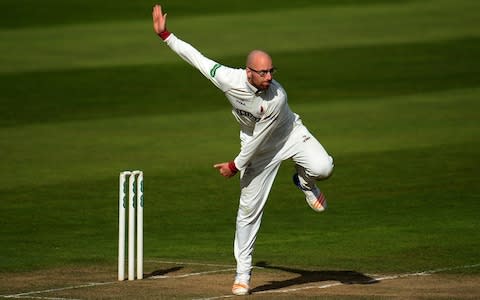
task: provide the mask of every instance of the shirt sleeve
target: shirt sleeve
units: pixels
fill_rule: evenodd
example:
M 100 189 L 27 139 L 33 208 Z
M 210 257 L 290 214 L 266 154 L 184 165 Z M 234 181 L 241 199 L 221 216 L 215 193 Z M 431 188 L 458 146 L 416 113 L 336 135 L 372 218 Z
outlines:
M 241 147 L 241 151 L 234 160 L 235 165 L 237 169 L 242 170 L 246 168 L 249 164 L 251 159 L 264 142 L 266 142 L 272 134 L 278 124 L 279 115 L 284 103 L 275 103 L 275 105 L 270 105 L 266 112 L 264 116 L 260 121 L 255 124 L 255 126 L 252 137 Z
M 218 88 L 225 92 L 230 88 L 230 79 L 237 69 L 235 69 L 224 66 L 206 57 L 191 45 L 181 40 L 173 34 L 171 34 L 165 41 L 170 48 L 185 61 L 197 69 Z

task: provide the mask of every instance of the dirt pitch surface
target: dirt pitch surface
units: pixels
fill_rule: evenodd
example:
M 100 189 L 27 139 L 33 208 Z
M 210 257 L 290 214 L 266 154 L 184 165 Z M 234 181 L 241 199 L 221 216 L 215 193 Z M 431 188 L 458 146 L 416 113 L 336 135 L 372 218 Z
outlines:
M 251 284 L 252 291 L 250 295 L 242 297 L 232 295 L 230 290 L 235 266 L 227 265 L 157 261 L 145 261 L 145 280 L 118 282 L 115 268 L 101 267 L 67 269 L 66 268 L 26 273 L 0 274 L 0 298 L 11 299 L 55 299 L 59 300 L 84 299 L 224 299 L 228 298 L 245 299 L 300 299 L 305 298 L 328 299 L 480 299 L 480 276 L 475 274 L 461 275 L 444 274 L 442 269 L 424 272 L 404 274 L 367 274 L 351 271 L 307 270 L 276 266 L 261 263 L 255 268 Z M 478 268 L 480 265 L 458 267 L 460 268 Z

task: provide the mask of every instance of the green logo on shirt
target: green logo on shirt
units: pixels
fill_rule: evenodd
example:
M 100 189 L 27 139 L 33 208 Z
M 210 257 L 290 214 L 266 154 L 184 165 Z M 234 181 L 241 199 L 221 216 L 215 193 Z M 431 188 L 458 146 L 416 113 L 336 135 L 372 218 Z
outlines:
M 210 73 L 211 77 L 215 77 L 215 76 L 217 69 L 221 67 L 221 65 L 217 63 L 217 65 L 216 63 L 210 71 Z

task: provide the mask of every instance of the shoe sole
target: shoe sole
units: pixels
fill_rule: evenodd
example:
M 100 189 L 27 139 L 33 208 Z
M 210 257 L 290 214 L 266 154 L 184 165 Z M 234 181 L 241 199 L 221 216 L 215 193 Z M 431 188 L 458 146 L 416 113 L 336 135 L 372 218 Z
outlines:
M 311 202 L 307 199 L 305 199 L 307 203 L 313 210 L 317 212 L 321 212 L 325 210 L 326 208 L 326 199 L 322 192 L 320 192 L 320 193 L 316 200 L 312 202 Z M 302 191 L 304 190 L 301 188 L 299 179 L 298 174 L 294 174 L 292 180 L 293 178 L 293 183 Z

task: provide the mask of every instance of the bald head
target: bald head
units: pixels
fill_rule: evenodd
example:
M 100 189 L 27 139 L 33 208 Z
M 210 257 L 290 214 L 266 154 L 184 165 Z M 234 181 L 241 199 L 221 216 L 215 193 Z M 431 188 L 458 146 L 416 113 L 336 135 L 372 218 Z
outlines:
M 269 54 L 264 51 L 260 50 L 252 50 L 247 57 L 247 59 L 246 66 L 252 68 L 257 69 L 261 69 L 265 68 L 268 69 L 272 67 L 272 60 Z
M 273 78 L 272 76 L 274 69 L 270 55 L 264 51 L 260 50 L 252 50 L 247 57 L 246 66 L 247 78 L 250 84 L 251 84 L 260 90 L 266 90 L 268 89 Z

